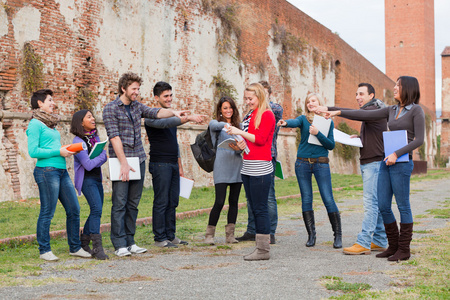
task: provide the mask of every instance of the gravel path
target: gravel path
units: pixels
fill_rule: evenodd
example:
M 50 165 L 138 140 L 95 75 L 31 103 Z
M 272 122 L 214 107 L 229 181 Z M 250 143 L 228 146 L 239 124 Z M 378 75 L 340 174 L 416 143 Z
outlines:
M 89 260 L 77 259 L 54 263 L 44 263 L 42 274 L 31 278 L 33 280 L 40 279 L 47 283 L 34 287 L 9 287 L 0 289 L 0 299 L 171 299 L 176 298 L 187 299 L 318 299 L 341 295 L 341 292 L 329 291 L 322 286 L 320 280 L 321 276 L 335 276 L 342 277 L 343 281 L 369 283 L 373 289 L 382 290 L 393 288 L 389 285 L 393 280 L 389 274 L 391 270 L 402 268 L 401 264 L 391 263 L 384 259 L 377 259 L 374 254 L 358 256 L 343 255 L 341 250 L 332 248 L 332 231 L 323 205 L 317 205 L 316 214 L 317 242 L 314 248 L 305 248 L 306 233 L 300 213 L 280 219 L 276 244 L 271 249 L 272 258 L 268 261 L 246 262 L 242 259 L 242 255 L 249 253 L 254 246 L 253 242 L 240 243 L 231 247 L 204 247 L 194 242 L 185 248 L 163 251 L 152 247 L 148 253 L 126 258 L 116 258 L 112 253 L 108 253 L 112 259 L 102 262 Z M 444 227 L 448 220 L 434 218 L 425 211 L 431 208 L 439 208 L 442 202 L 449 199 L 450 191 L 450 179 L 436 180 L 413 183 L 411 187 L 413 215 L 425 215 L 425 218 L 415 219 L 420 223 L 413 229 L 422 230 Z M 352 246 L 361 227 L 363 209 L 361 199 L 339 201 L 338 205 L 342 215 L 344 247 Z M 414 239 L 422 238 L 424 234 L 414 233 Z

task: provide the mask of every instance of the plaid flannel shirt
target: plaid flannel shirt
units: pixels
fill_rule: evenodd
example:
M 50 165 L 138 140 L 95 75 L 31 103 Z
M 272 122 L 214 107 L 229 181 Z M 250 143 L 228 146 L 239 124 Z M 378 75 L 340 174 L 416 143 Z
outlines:
M 269 104 L 275 116 L 275 121 L 277 125 L 278 121 L 282 119 L 283 111 L 283 110 L 282 106 L 278 104 L 271 101 Z M 276 159 L 277 155 L 277 138 L 279 130 L 279 126 L 275 126 L 275 128 L 273 136 L 271 151 L 272 157 Z
M 114 100 L 106 105 L 103 111 L 103 119 L 109 140 L 119 135 L 123 146 L 123 150 L 126 157 L 139 157 L 140 164 L 141 163 L 146 160 L 146 156 L 142 142 L 141 131 L 141 118 L 147 118 L 156 119 L 159 108 L 151 108 L 137 101 L 132 101 L 130 107 L 131 121 L 124 105 L 119 96 Z M 109 143 L 109 157 L 117 157 L 111 143 Z

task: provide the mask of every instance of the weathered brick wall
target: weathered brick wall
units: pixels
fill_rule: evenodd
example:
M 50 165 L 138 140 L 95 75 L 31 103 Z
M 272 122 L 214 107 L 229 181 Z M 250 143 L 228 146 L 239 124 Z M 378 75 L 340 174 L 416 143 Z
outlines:
M 441 117 L 442 121 L 441 134 L 441 155 L 446 157 L 450 157 L 450 45 L 444 49 L 441 55 L 442 59 L 442 113 Z
M 10 115 L 29 112 L 29 98 L 23 90 L 23 76 L 20 71 L 23 60 L 24 43 L 28 43 L 43 60 L 44 86 L 53 89 L 58 113 L 69 119 L 78 106 L 80 89 L 93 92 L 94 114 L 99 117 L 104 106 L 116 96 L 117 80 L 122 73 L 131 70 L 140 74 L 145 79 L 141 89 L 142 103 L 155 106 L 151 93 L 152 86 L 161 79 L 173 84 L 175 98 L 174 107 L 212 116 L 214 104 L 214 86 L 210 86 L 214 75 L 221 74 L 237 91 L 237 103 L 240 111 L 246 111 L 242 98 L 244 87 L 251 82 L 266 79 L 273 85 L 273 98 L 285 108 L 285 118 L 296 117 L 308 92 L 320 92 L 328 105 L 338 105 L 357 108 L 354 98 L 357 84 L 363 81 L 371 82 L 377 90 L 377 98 L 386 99 L 392 96 L 393 82 L 335 34 L 283 0 L 211 1 L 105 0 L 23 0 L 3 0 L 0 10 L 0 108 L 11 116 L 1 118 L 0 175 L 2 194 L 0 200 L 24 198 L 38 195 L 32 175 L 34 160 L 28 157 L 25 132 L 28 122 L 22 115 Z M 212 184 L 212 175 L 201 171 L 193 160 L 189 146 L 202 126 L 186 125 L 179 130 L 180 147 L 186 175 L 195 179 L 197 185 Z M 293 175 L 296 150 L 294 132 L 284 129 L 279 138 L 280 158 L 288 175 Z M 333 172 L 351 173 L 357 171 L 357 164 L 350 164 L 331 153 L 331 165 Z M 63 144 L 72 141 L 67 122 L 63 122 L 59 128 Z M 150 176 L 147 172 L 146 186 L 150 185 Z M 279 39 L 280 32 L 289 38 Z M 69 159 L 67 165 L 71 169 L 73 161 Z M 233 13 L 227 14 L 227 4 Z M 100 124 L 101 135 L 106 136 Z M 291 50 L 301 44 L 301 49 Z M 105 180 L 107 191 L 110 183 Z M 356 121 L 352 126 L 360 128 Z

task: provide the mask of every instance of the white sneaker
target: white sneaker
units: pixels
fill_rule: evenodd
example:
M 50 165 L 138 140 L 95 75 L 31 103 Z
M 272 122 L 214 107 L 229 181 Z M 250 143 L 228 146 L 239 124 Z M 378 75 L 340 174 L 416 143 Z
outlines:
M 128 251 L 134 254 L 138 254 L 143 253 L 147 251 L 147 249 L 139 247 L 135 244 L 132 244 L 134 245 L 128 247 Z
M 115 255 L 121 257 L 126 256 L 130 256 L 131 254 L 131 253 L 127 248 L 123 247 L 115 251 Z
M 42 259 L 48 261 L 56 261 L 60 259 L 51 252 L 53 251 L 50 251 L 40 255 L 40 259 Z
M 81 248 L 76 252 L 72 253 L 72 252 L 69 253 L 70 255 L 84 258 L 91 258 L 92 256 L 91 254 Z

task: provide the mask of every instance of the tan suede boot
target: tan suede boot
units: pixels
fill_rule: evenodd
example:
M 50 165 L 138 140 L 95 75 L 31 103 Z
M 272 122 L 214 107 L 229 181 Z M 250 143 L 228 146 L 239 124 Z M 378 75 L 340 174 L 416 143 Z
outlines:
M 270 258 L 270 234 L 256 234 L 256 248 L 251 254 L 244 256 L 244 260 L 248 261 L 261 260 L 269 260 Z
M 210 245 L 214 245 L 215 244 L 214 239 L 216 226 L 208 225 L 206 229 L 206 231 L 205 238 L 203 242 Z
M 231 223 L 226 225 L 225 224 L 226 239 L 226 243 L 238 243 L 239 241 L 235 239 L 234 233 L 235 231 L 235 224 Z

